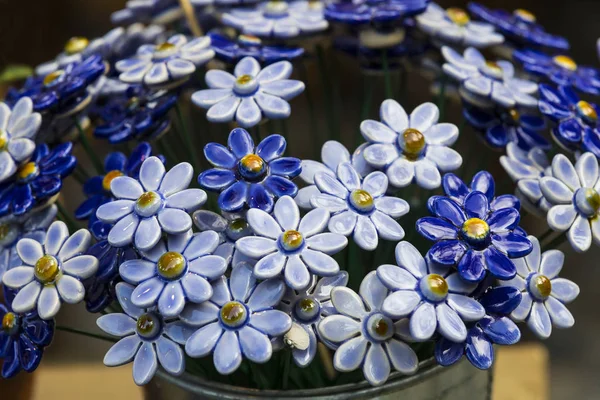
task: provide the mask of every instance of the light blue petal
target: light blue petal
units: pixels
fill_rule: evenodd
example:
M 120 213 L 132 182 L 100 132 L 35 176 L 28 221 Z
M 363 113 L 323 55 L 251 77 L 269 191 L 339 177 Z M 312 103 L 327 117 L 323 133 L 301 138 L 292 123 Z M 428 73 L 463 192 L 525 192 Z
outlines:
M 246 97 L 242 99 L 236 112 L 236 122 L 242 127 L 246 128 L 253 127 L 261 121 L 262 117 L 261 110 L 252 97 Z
M 213 231 L 207 231 L 203 232 L 194 234 L 191 240 L 182 254 L 189 260 L 193 260 L 198 257 L 210 254 L 215 250 L 219 243 L 220 239 L 217 233 Z
M 368 342 L 362 335 L 349 340 L 341 345 L 336 351 L 334 355 L 333 362 L 336 370 L 343 372 L 347 372 L 355 370 L 361 365 L 365 357 Z
M 136 200 L 144 193 L 144 190 L 138 181 L 132 178 L 125 176 L 119 176 L 111 181 L 111 190 L 113 194 L 117 199 L 121 199 Z
M 89 255 L 80 255 L 70 259 L 62 264 L 62 268 L 63 272 L 69 275 L 76 277 L 80 279 L 87 279 L 93 276 L 96 272 L 98 268 L 98 260 L 96 257 Z
M 210 302 L 205 302 L 200 304 L 187 304 L 179 317 L 186 324 L 193 327 L 201 327 L 218 319 L 219 307 Z
M 543 303 L 550 317 L 553 326 L 564 329 L 566 328 L 570 328 L 574 325 L 575 321 L 573 316 L 563 303 L 551 296 Z
M 131 317 L 125 314 L 119 313 L 110 314 L 104 315 L 98 318 L 96 322 L 99 328 L 105 332 L 109 334 L 114 336 L 121 337 L 132 334 L 136 333 L 136 321 Z
M 288 102 L 276 96 L 265 93 L 258 92 L 254 95 L 254 99 L 258 105 L 265 117 L 273 119 L 280 119 L 289 117 L 291 113 L 291 108 Z
M 142 341 L 137 335 L 132 335 L 122 339 L 112 346 L 106 354 L 103 361 L 105 365 L 110 367 L 123 365 L 132 361 L 138 350 Z
M 141 283 L 140 285 L 136 287 L 131 295 L 131 302 L 137 307 L 146 308 L 150 307 L 156 303 L 163 290 L 165 284 L 160 278 L 156 277 Z
M 387 352 L 390 361 L 393 367 L 402 374 L 409 375 L 415 373 L 418 368 L 418 357 L 412 348 L 405 343 L 395 339 L 391 339 L 383 344 Z
M 234 72 L 235 77 L 239 77 L 243 75 L 249 75 L 252 77 L 257 77 L 257 76 L 261 70 L 260 65 L 257 60 L 251 57 L 245 57 L 237 63 L 235 67 Z
M 257 76 L 251 74 L 249 75 L 255 76 L 258 81 L 261 85 L 280 80 L 289 78 L 293 70 L 292 64 L 288 61 L 279 61 L 268 66 L 263 69 Z M 236 68 L 236 76 L 240 76 L 237 73 L 237 65 Z
M 167 233 L 172 234 L 178 234 L 183 233 L 192 228 L 192 221 L 190 215 L 186 212 L 182 210 L 178 209 L 170 208 L 164 208 L 158 215 L 158 221 L 163 230 Z
M 233 97 L 231 89 L 208 89 L 194 92 L 191 98 L 193 103 L 202 108 L 209 108 L 223 100 L 229 97 Z
M 56 287 L 58 291 L 63 302 L 70 304 L 74 304 L 78 303 L 83 300 L 85 293 L 85 289 L 83 285 L 79 280 L 68 275 L 64 275 L 56 282 Z
M 60 250 L 60 249 L 69 236 L 69 232 L 65 223 L 61 221 L 54 221 L 47 231 L 44 245 L 45 253 L 56 256 Z M 40 248 L 38 243 L 34 242 L 35 244 L 31 243 L 30 249 L 28 252 L 31 258 L 38 255 Z M 26 254 L 19 250 L 22 242 L 24 241 L 20 241 L 17 245 L 17 250 L 21 258 L 25 262 L 30 263 L 22 257 Z M 37 259 L 30 264 L 33 265 Z M 34 252 L 33 246 L 35 246 L 35 250 Z M 38 257 L 39 259 L 43 254 Z
M 250 360 L 257 363 L 265 363 L 271 358 L 272 352 L 272 347 L 269 338 L 264 334 L 249 326 L 244 326 L 239 332 L 239 341 L 243 355 Z
M 203 357 L 212 352 L 223 333 L 223 329 L 218 322 L 214 322 L 199 329 L 189 338 L 185 345 L 185 352 L 191 357 L 198 358 Z
M 280 279 L 269 279 L 260 283 L 256 288 L 250 297 L 247 304 L 250 309 L 256 312 L 276 306 L 284 295 L 285 291 L 285 285 Z
M 251 315 L 250 324 L 259 331 L 270 336 L 280 336 L 287 332 L 291 327 L 292 322 L 290 316 L 282 311 L 276 310 L 268 310 L 260 312 Z
M 360 323 L 353 319 L 344 315 L 330 315 L 322 320 L 318 325 L 318 330 L 321 336 L 326 339 L 335 343 L 343 342 L 351 338 L 361 331 Z
M 115 201 L 109 202 L 102 205 L 96 210 L 96 215 L 101 221 L 109 223 L 114 223 L 120 220 L 120 219 L 133 212 L 134 201 L 130 200 L 117 200 Z
M 162 367 L 168 372 L 173 375 L 179 375 L 183 373 L 185 368 L 185 361 L 183 351 L 179 345 L 168 339 L 160 336 L 155 343 L 159 362 Z
M 117 299 L 123 310 L 128 315 L 136 319 L 143 314 L 144 310 L 136 306 L 131 302 L 132 294 L 134 290 L 134 286 L 123 282 L 119 282 L 116 286 L 115 290 Z
M 222 70 L 214 69 L 207 72 L 205 76 L 206 83 L 209 88 L 214 89 L 232 89 L 235 84 L 235 77 L 231 74 Z
M 241 101 L 241 99 L 235 96 L 231 95 L 211 106 L 207 113 L 207 119 L 212 122 L 220 123 L 232 121 L 234 116 Z
M 261 83 L 261 88 L 264 92 L 281 98 L 285 100 L 289 100 L 297 96 L 303 92 L 305 88 L 305 84 L 301 81 L 284 79 L 285 80 L 279 80 L 267 83 Z
M 527 320 L 527 324 L 529 327 L 539 338 L 544 339 L 548 338 L 551 334 L 552 330 L 552 325 L 550 317 L 548 312 L 543 303 L 537 302 L 533 302 L 533 306 L 531 308 L 531 312 Z
M 213 356 L 213 360 L 215 367 L 220 374 L 225 375 L 233 373 L 240 365 L 242 360 L 242 356 L 240 348 L 240 344 L 236 332 L 227 330 L 220 338 L 215 348 Z
M 183 289 L 188 300 L 195 303 L 201 303 L 206 301 L 210 299 L 212 295 L 212 287 L 206 279 L 194 273 L 190 272 L 182 279 L 181 284 Z
M 160 314 L 167 318 L 178 316 L 183 310 L 186 301 L 182 286 L 180 282 L 172 282 L 165 285 L 163 290 L 158 300 L 158 307 Z
M 371 385 L 376 386 L 383 384 L 388 379 L 391 369 L 388 357 L 382 345 L 378 343 L 372 343 L 371 346 L 366 355 L 363 366 L 363 372 L 366 379 Z
M 148 383 L 153 377 L 158 367 L 157 357 L 152 343 L 148 342 L 144 342 L 138 351 L 135 357 L 133 367 L 133 375 L 134 381 L 139 387 Z

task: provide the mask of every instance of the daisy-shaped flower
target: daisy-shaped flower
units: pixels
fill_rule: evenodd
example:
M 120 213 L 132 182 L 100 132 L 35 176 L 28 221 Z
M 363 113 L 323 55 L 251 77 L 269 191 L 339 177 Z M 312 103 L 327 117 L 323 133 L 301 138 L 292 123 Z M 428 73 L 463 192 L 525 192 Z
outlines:
M 325 339 L 334 343 L 341 344 L 334 354 L 333 361 L 334 366 L 338 371 L 345 372 L 353 371 L 362 366 L 363 373 L 367 381 L 374 386 L 383 384 L 388 379 L 392 367 L 403 374 L 414 374 L 418 368 L 418 357 L 409 345 L 400 340 L 396 324 L 380 310 L 389 290 L 381 282 L 374 270 L 365 276 L 360 287 L 360 296 L 350 289 L 345 287 L 334 287 L 331 292 L 331 300 L 333 308 L 338 314 L 326 316 L 317 326 L 320 335 Z
M 315 183 L 320 192 L 311 198 L 311 203 L 314 208 L 328 210 L 332 215 L 327 227 L 331 232 L 347 236 L 352 235 L 355 242 L 359 247 L 370 251 L 376 249 L 380 238 L 391 241 L 400 241 L 404 236 L 404 230 L 395 219 L 405 215 L 409 210 L 409 204 L 404 200 L 397 197 L 385 196 L 388 186 L 388 179 L 384 173 L 379 171 L 372 172 L 363 179 L 356 171 L 350 163 L 346 162 L 339 165 L 335 176 L 325 172 L 318 172 L 314 177 Z
M 188 42 L 187 38 L 182 33 L 170 37 L 167 41 L 157 45 L 148 44 L 140 46 L 135 57 L 119 61 L 115 64 L 115 68 L 120 72 L 119 79 L 126 83 L 143 84 L 154 89 L 159 88 L 169 89 L 182 85 L 196 71 L 196 67 L 203 65 L 212 59 L 215 53 L 210 47 L 210 38 L 206 37 L 196 38 Z
M 222 276 L 227 268 L 227 264 L 224 258 L 212 254 L 220 242 L 218 234 L 213 231 L 208 231 L 194 234 L 190 230 L 185 233 L 177 235 L 169 235 L 166 241 L 159 241 L 151 250 L 143 252 L 140 259 L 129 260 L 120 265 L 119 272 L 124 280 L 136 286 L 131 298 L 132 303 L 138 307 L 147 308 L 157 306 L 158 311 L 164 318 L 171 318 L 179 315 L 187 302 L 200 303 L 207 301 L 213 294 L 209 281 Z
M 522 299 L 519 305 L 511 314 L 512 319 L 519 322 L 525 321 L 530 329 L 541 339 L 546 339 L 551 335 L 552 327 L 559 328 L 569 328 L 573 326 L 575 321 L 572 315 L 565 305 L 575 299 L 579 294 L 580 289 L 576 283 L 558 276 L 564 264 L 564 255 L 560 250 L 552 249 L 541 253 L 539 243 L 535 237 L 529 236 L 534 248 L 530 255 L 516 262 L 518 274 L 513 280 L 500 283 L 515 287 L 521 291 Z
M 62 303 L 75 304 L 83 300 L 85 292 L 84 286 L 81 281 L 94 275 L 98 267 L 98 261 L 95 257 L 83 254 L 89 247 L 91 240 L 91 234 L 86 229 L 81 229 L 70 236 L 65 223 L 61 221 L 55 221 L 48 229 L 43 245 L 33 239 L 27 238 L 21 239 L 16 246 L 18 254 L 22 261 L 22 265 L 11 269 L 4 274 L 2 283 L 10 288 L 19 290 L 12 303 L 12 308 L 15 312 L 22 313 L 29 312 L 36 309 L 40 317 L 45 320 L 53 318 L 59 311 Z
M 479 48 L 483 48 L 496 45 L 503 43 L 504 39 L 503 35 L 496 32 L 494 26 L 488 23 L 472 21 L 469 15 L 465 10 L 453 7 L 445 10 L 435 3 L 430 3 L 426 11 L 415 18 L 418 28 L 439 42 L 463 46 L 470 46 Z
M 111 13 L 111 23 L 118 25 L 127 26 L 134 23 L 149 23 L 161 25 L 169 25 L 184 17 L 183 11 L 178 0 L 136 0 L 125 2 L 125 8 Z
M 212 122 L 222 123 L 235 120 L 240 126 L 246 128 L 255 126 L 261 121 L 263 117 L 271 119 L 283 119 L 289 117 L 291 113 L 291 107 L 287 101 L 295 97 L 304 91 L 305 85 L 300 81 L 288 79 L 292 73 L 292 64 L 287 61 L 280 61 L 270 65 L 261 70 L 260 65 L 257 60 L 251 57 L 244 57 L 235 67 L 233 75 L 223 70 L 211 70 L 207 72 L 205 78 L 208 89 L 197 91 L 192 96 L 192 100 L 197 106 L 207 109 L 207 119 Z
M 514 67 L 510 62 L 502 60 L 496 61 L 488 61 L 476 48 L 468 47 L 462 55 L 450 47 L 444 46 L 441 52 L 447 62 L 442 66 L 445 73 L 462 84 L 461 89 L 461 95 L 464 100 L 478 107 L 489 108 L 496 104 L 508 109 L 512 109 L 518 106 L 525 107 L 537 107 L 539 101 L 533 96 L 538 90 L 538 85 L 534 82 L 514 77 Z
M 556 88 L 543 84 L 540 87 L 540 96 L 539 109 L 544 115 L 557 124 L 552 130 L 552 136 L 559 146 L 569 151 L 593 152 L 596 157 L 600 157 L 600 126 L 598 118 L 598 105 L 581 99 L 569 86 L 560 86 Z
M 295 0 L 290 2 L 283 0 L 270 0 L 264 3 L 259 4 L 253 9 L 232 9 L 222 14 L 222 22 L 226 25 L 238 29 L 245 34 L 263 37 L 288 38 L 311 34 L 325 30 L 329 26 L 323 15 L 324 4 L 318 0 Z
M 16 248 L 18 241 L 24 238 L 29 238 L 38 241 L 40 244 L 44 242 L 46 231 L 54 219 L 57 213 L 57 208 L 54 204 L 40 210 L 25 214 L 22 218 L 8 218 L 4 220 L 0 220 L 0 283 L 4 273 L 11 268 L 21 265 L 21 261 Z
M 549 80 L 558 85 L 571 86 L 585 93 L 596 95 L 600 95 L 600 70 L 592 67 L 578 65 L 573 59 L 565 55 L 556 55 L 552 56 L 536 50 L 515 50 L 513 53 L 513 58 L 523 65 L 524 70 L 529 73 Z
M 380 111 L 381 122 L 370 120 L 363 121 L 360 126 L 360 130 L 368 145 L 364 151 L 364 157 L 368 164 L 374 168 L 380 169 L 384 168 L 390 183 L 395 187 L 405 187 L 415 182 L 420 186 L 427 189 L 433 189 L 439 187 L 441 183 L 441 172 L 453 171 L 462 165 L 462 158 L 459 153 L 449 147 L 457 140 L 459 133 L 458 129 L 455 125 L 448 123 L 438 123 L 439 113 L 437 106 L 432 103 L 425 103 L 416 108 L 409 116 L 400 104 L 394 100 L 388 99 L 381 104 Z
M 279 135 L 271 135 L 261 141 L 255 148 L 253 140 L 246 130 L 237 127 L 229 135 L 227 147 L 216 143 L 209 143 L 205 146 L 204 153 L 207 159 L 215 168 L 204 171 L 198 177 L 199 185 L 207 190 L 220 192 L 218 199 L 219 208 L 225 212 L 238 212 L 245 207 L 262 209 L 267 212 L 271 212 L 275 200 L 281 196 L 288 195 L 294 197 L 298 191 L 297 187 L 291 180 L 301 173 L 301 161 L 296 158 L 282 156 L 286 148 L 286 139 Z
M 296 364 L 301 367 L 306 367 L 311 363 L 316 354 L 319 335 L 317 328 L 318 323 L 325 317 L 336 313 L 331 301 L 331 290 L 336 287 L 343 287 L 347 285 L 348 281 L 348 273 L 345 271 L 341 271 L 337 274 L 330 277 L 325 277 L 318 280 L 313 277 L 311 284 L 306 289 L 297 291 L 289 287 L 280 304 L 280 308 L 291 316 L 294 323 L 295 323 L 305 330 L 309 338 L 308 347 L 304 350 L 294 347 L 292 350 L 292 355 Z
M 35 207 L 43 206 L 53 201 L 62 188 L 62 180 L 71 174 L 77 162 L 76 158 L 71 154 L 72 148 L 72 143 L 65 143 L 55 146 L 51 151 L 45 143 L 37 146 L 29 161 L 18 168 L 15 175 L 15 179 L 0 185 L 0 216 L 12 215 L 21 216 Z
M 159 365 L 172 375 L 181 375 L 185 369 L 185 359 L 183 350 L 180 345 L 185 342 L 186 330 L 180 322 L 167 322 L 156 310 L 139 308 L 131 302 L 133 287 L 121 281 L 116 287 L 116 294 L 120 305 L 124 312 L 104 315 L 97 319 L 97 326 L 108 334 L 122 338 L 111 347 L 106 354 L 103 361 L 106 366 L 113 367 L 124 365 L 133 361 L 133 378 L 135 383 L 140 386 L 149 383 L 155 374 Z
M 41 115 L 33 111 L 33 103 L 29 97 L 22 97 L 15 105 L 12 109 L 5 103 L 0 103 L 0 184 L 11 178 L 17 171 L 18 167 L 29 160 L 33 153 L 35 148 L 34 141 L 40 127 L 42 120 Z
M 44 348 L 50 345 L 53 337 L 55 324 L 53 319 L 48 321 L 40 319 L 36 312 L 24 313 L 14 311 L 11 306 L 15 294 L 9 288 L 4 288 L 4 297 L 7 305 L 0 303 L 0 319 L 1 323 L 0 330 L 0 361 L 3 358 L 1 375 L 4 380 L 15 376 L 21 370 L 31 373 L 38 367 L 43 355 Z
M 339 252 L 348 244 L 345 236 L 334 233 L 324 232 L 330 217 L 329 212 L 325 209 L 314 209 L 301 219 L 298 206 L 290 196 L 283 196 L 276 202 L 273 211 L 274 217 L 259 209 L 250 209 L 247 214 L 247 220 L 252 230 L 256 236 L 250 236 L 239 239 L 236 243 L 236 249 L 249 257 L 259 260 L 254 267 L 254 275 L 259 279 L 266 279 L 275 277 L 283 274 L 287 285 L 296 290 L 306 289 L 310 285 L 312 273 L 319 276 L 331 276 L 339 272 L 339 264 L 329 255 Z
M 552 176 L 545 176 L 541 178 L 540 183 L 541 190 L 545 198 L 553 205 L 548 212 L 547 217 L 548 224 L 551 229 L 562 232 L 567 231 L 567 237 L 573 249 L 579 252 L 586 252 L 590 247 L 593 241 L 600 245 L 600 218 L 598 218 L 600 207 L 600 186 L 598 160 L 592 153 L 585 153 L 577 160 L 575 167 L 564 154 L 557 154 L 552 161 Z
M 497 279 L 505 280 L 512 279 L 516 273 L 516 267 L 511 259 L 522 257 L 531 252 L 532 246 L 530 242 L 518 227 L 520 216 L 518 209 L 510 207 L 491 211 L 489 200 L 483 192 L 475 190 L 467 194 L 462 205 L 448 197 L 438 196 L 433 200 L 432 209 L 433 216 L 419 219 L 416 224 L 417 231 L 426 238 L 436 242 L 428 252 L 428 256 L 433 261 L 446 266 L 456 266 L 461 278 L 469 282 L 481 282 L 488 272 Z
M 208 34 L 211 40 L 211 48 L 216 52 L 216 57 L 228 63 L 236 63 L 245 57 L 252 57 L 265 64 L 271 64 L 278 61 L 291 61 L 300 57 L 304 54 L 304 49 L 300 47 L 276 46 L 264 45 L 259 37 L 242 34 L 238 36 L 236 40 L 218 32 L 213 32 Z
M 468 6 L 469 11 L 475 16 L 493 25 L 513 41 L 541 47 L 563 50 L 569 49 L 569 45 L 568 40 L 560 36 L 551 34 L 545 31 L 543 27 L 538 23 L 535 15 L 524 9 L 517 9 L 510 13 L 501 9 L 490 9 L 480 4 L 471 2 Z
M 285 292 L 285 284 L 280 279 L 268 279 L 258 284 L 252 272 L 252 267 L 245 263 L 241 263 L 233 268 L 230 278 L 222 277 L 213 283 L 213 295 L 210 301 L 199 305 L 189 304 L 184 310 L 180 317 L 183 322 L 198 329 L 189 338 L 185 345 L 185 351 L 190 357 L 199 358 L 212 353 L 215 368 L 221 375 L 228 375 L 237 370 L 244 358 L 256 363 L 265 363 L 271 358 L 272 352 L 271 338 L 282 336 L 292 327 L 291 317 L 282 311 L 274 309 L 279 303 Z
M 428 4 L 428 0 L 386 0 L 380 1 L 360 0 L 351 2 L 345 1 L 336 1 L 328 3 L 325 8 L 325 16 L 327 20 L 354 25 L 371 23 L 376 24 L 394 23 L 401 20 L 424 12 Z
M 459 342 L 455 342 L 442 338 L 436 342 L 434 354 L 437 362 L 443 366 L 449 366 L 458 362 L 464 354 L 472 365 L 483 370 L 488 369 L 492 366 L 494 359 L 494 345 L 512 345 L 518 342 L 521 337 L 520 328 L 507 316 L 520 304 L 522 296 L 518 289 L 510 286 L 489 288 L 479 299 L 480 304 L 485 308 L 485 316 L 475 323 L 468 324 L 468 328 L 466 340 Z
M 206 193 L 200 189 L 187 189 L 193 176 L 193 167 L 188 163 L 182 163 L 178 164 L 166 172 L 163 162 L 158 158 L 153 156 L 146 159 L 141 165 L 138 179 L 126 176 L 120 176 L 113 178 L 110 185 L 112 194 L 117 200 L 102 205 L 97 210 L 96 215 L 100 221 L 114 225 L 111 229 L 107 237 L 110 244 L 116 247 L 121 247 L 133 243 L 137 250 L 145 251 L 149 250 L 157 244 L 164 232 L 168 234 L 179 234 L 187 232 L 192 226 L 192 220 L 188 213 L 200 208 L 207 198 Z
M 377 276 L 384 285 L 392 291 L 382 303 L 381 310 L 388 316 L 394 319 L 409 318 L 409 328 L 410 336 L 419 342 L 430 339 L 436 331 L 449 340 L 456 342 L 463 342 L 467 336 L 467 328 L 465 323 L 479 321 L 485 314 L 485 310 L 477 301 L 469 296 L 476 288 L 476 284 L 466 282 L 460 279 L 459 275 L 451 269 L 437 267 L 426 261 L 415 247 L 408 242 L 400 242 L 396 247 L 395 253 L 398 266 L 390 265 L 383 265 L 377 268 Z

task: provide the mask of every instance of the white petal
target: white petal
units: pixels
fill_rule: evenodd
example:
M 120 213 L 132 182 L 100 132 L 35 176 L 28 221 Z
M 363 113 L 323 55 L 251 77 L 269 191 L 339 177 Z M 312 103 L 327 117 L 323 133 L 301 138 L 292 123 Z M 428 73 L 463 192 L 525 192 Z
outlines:
M 74 304 L 78 303 L 83 300 L 85 293 L 85 289 L 82 283 L 78 280 L 68 275 L 63 275 L 56 284 L 57 289 L 60 296 L 63 301 L 69 304 Z
M 44 320 L 48 320 L 56 316 L 60 309 L 61 303 L 57 290 L 54 286 L 45 286 L 42 290 L 39 297 L 38 302 L 38 306 L 37 310 L 40 318 Z
M 327 340 L 334 342 L 342 342 L 354 336 L 360 332 L 360 323 L 344 315 L 333 315 L 325 318 L 318 324 L 319 333 Z
M 430 128 L 439 121 L 439 109 L 435 104 L 431 103 L 424 103 L 414 109 L 410 116 L 410 120 L 409 124 L 410 128 L 416 129 L 422 132 L 424 132 Z
M 437 321 L 435 309 L 433 305 L 429 303 L 422 303 L 413 313 L 410 318 L 410 326 L 409 324 L 411 335 L 418 340 L 427 340 L 434 334 L 437 326 Z
M 366 313 L 365 307 L 363 301 L 359 295 L 351 289 L 344 287 L 336 287 L 331 292 L 331 299 L 337 311 L 344 315 L 358 319 L 361 319 Z
M 358 216 L 357 222 L 354 231 L 353 238 L 356 244 L 360 247 L 365 250 L 371 251 L 377 248 L 378 242 L 378 233 L 375 226 L 371 221 L 369 217 L 363 216 Z
M 276 201 L 273 213 L 277 221 L 281 227 L 284 231 L 291 230 L 297 230 L 300 218 L 299 208 L 294 201 L 291 196 L 284 196 Z
M 282 232 L 282 229 L 272 216 L 265 212 L 261 210 L 257 209 L 250 209 L 247 214 L 247 221 L 251 227 L 254 232 L 259 235 L 267 237 L 273 239 L 278 239 Z

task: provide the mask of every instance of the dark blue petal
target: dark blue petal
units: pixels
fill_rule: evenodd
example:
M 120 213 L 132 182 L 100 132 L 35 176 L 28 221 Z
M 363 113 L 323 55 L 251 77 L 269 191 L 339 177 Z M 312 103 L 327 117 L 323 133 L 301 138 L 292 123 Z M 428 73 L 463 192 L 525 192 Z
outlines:
M 467 195 L 464 201 L 464 207 L 468 218 L 473 218 L 486 219 L 489 209 L 489 205 L 487 197 L 481 192 L 477 191 L 473 191 Z
M 451 197 L 461 204 L 466 196 L 469 192 L 469 190 L 462 180 L 452 173 L 448 173 L 444 175 L 442 182 L 443 189 L 447 196 Z
M 89 229 L 92 234 L 96 240 L 103 240 L 107 238 L 108 234 L 111 229 L 113 225 L 97 220 L 92 222 L 90 219 Z
M 509 136 L 505 127 L 501 123 L 491 127 L 486 130 L 485 135 L 486 142 L 491 146 L 497 148 L 502 148 L 506 146 L 509 141 Z
M 137 178 L 139 174 L 139 169 L 141 165 L 146 158 L 150 157 L 152 153 L 152 149 L 150 144 L 146 142 L 140 142 L 134 149 L 131 153 L 126 163 L 125 170 L 128 176 L 135 178 Z
M 517 288 L 510 286 L 500 286 L 491 288 L 485 292 L 479 301 L 486 310 L 487 314 L 496 315 L 508 315 L 517 308 L 521 301 L 522 295 Z
M 567 101 L 562 103 L 565 105 L 574 105 L 578 103 L 580 99 L 579 97 L 573 89 L 568 85 L 563 85 L 558 87 L 558 90 L 563 98 Z
M 597 128 L 593 129 L 589 127 L 585 127 L 585 129 L 583 133 L 582 142 L 584 150 L 591 152 L 598 158 L 600 158 L 600 132 Z
M 538 147 L 544 150 L 549 150 L 551 146 L 550 142 L 546 138 L 535 131 L 534 130 L 522 127 L 514 129 L 515 135 L 514 141 L 516 142 L 519 147 L 527 151 L 533 148 Z
M 101 195 L 96 195 L 87 199 L 75 210 L 74 215 L 76 219 L 86 219 L 90 217 L 103 202 L 106 197 Z
M 492 232 L 510 230 L 514 230 L 518 226 L 520 219 L 520 214 L 516 209 L 512 208 L 503 208 L 493 212 L 487 220 L 487 222 Z
M 438 198 L 441 198 L 445 196 L 436 195 L 432 195 L 432 196 L 428 198 L 427 203 L 427 208 L 430 213 L 434 214 L 434 210 L 433 206 L 435 202 Z
M 571 110 L 561 105 L 555 104 L 540 100 L 538 104 L 540 112 L 555 122 L 558 122 L 565 119 L 570 118 L 574 115 Z
M 568 106 L 576 103 L 577 102 L 569 104 L 568 99 L 564 97 L 562 93 L 554 87 L 550 85 L 546 84 L 539 84 L 538 89 L 540 98 L 540 102 L 550 103 L 546 105 L 554 106 L 558 106 L 562 109 L 568 110 Z
M 21 367 L 27 372 L 33 372 L 39 365 L 41 361 L 43 353 L 43 350 L 33 343 L 26 335 L 22 334 L 19 338 L 19 356 Z
M 43 176 L 43 175 L 36 178 L 30 185 L 34 195 L 37 200 L 48 198 L 59 192 L 62 186 L 62 180 L 57 176 L 53 175 Z
M 3 331 L 0 331 L 0 359 L 4 358 L 8 356 L 8 351 L 12 349 L 12 341 L 13 341 L 12 337 Z
M 204 149 L 204 153 L 206 158 L 213 166 L 223 168 L 233 168 L 237 165 L 237 160 L 235 156 L 224 146 L 220 144 L 216 143 L 208 143 Z
M 489 127 L 496 119 L 494 115 L 486 112 L 480 109 L 474 107 L 470 107 L 465 105 L 463 109 L 463 114 L 467 121 L 475 128 L 479 130 L 483 130 Z
M 221 169 L 215 168 L 203 172 L 199 175 L 198 180 L 201 187 L 208 190 L 220 191 L 229 186 L 236 180 L 235 174 L 231 171 L 226 169 Z
M 511 258 L 522 257 L 530 253 L 532 249 L 532 243 L 526 238 L 519 234 L 511 232 L 507 232 L 503 233 L 492 233 L 491 237 L 494 245 L 501 251 L 506 254 Z
M 237 128 L 232 130 L 229 136 L 228 141 L 228 146 L 236 158 L 239 159 L 246 155 L 254 152 L 254 143 L 251 137 L 245 129 Z
M 249 189 L 248 195 L 248 199 L 247 203 L 249 208 L 257 208 L 269 213 L 272 211 L 274 203 L 273 195 L 268 192 L 262 184 L 252 184 Z
M 561 121 L 556 129 L 552 131 L 557 135 L 558 135 L 557 139 L 564 145 L 570 148 L 576 148 L 577 144 L 581 141 L 583 133 L 583 128 L 578 121 L 574 118 L 569 118 L 569 119 Z
M 494 351 L 492 343 L 485 337 L 485 335 L 481 329 L 477 327 L 473 327 L 468 333 L 465 349 L 465 355 L 472 365 L 480 369 L 485 370 L 490 368 L 493 362 L 494 356 Z
M 53 320 L 46 321 L 41 319 L 34 313 L 26 315 L 23 321 L 24 331 L 31 341 L 38 346 L 44 347 L 49 345 L 53 339 L 55 324 Z
M 434 201 L 433 206 L 435 215 L 439 217 L 447 220 L 457 227 L 461 228 L 466 219 L 466 215 L 460 207 L 456 202 L 448 198 L 440 197 Z
M 292 197 L 296 196 L 298 189 L 294 183 L 288 179 L 280 176 L 269 176 L 263 183 L 268 191 L 273 194 L 276 198 L 281 197 L 287 195 Z
M 43 175 L 58 175 L 62 178 L 66 177 L 72 172 L 78 162 L 74 156 L 66 156 L 53 159 L 51 162 L 47 162 L 39 167 Z
M 455 239 L 457 236 L 457 229 L 455 226 L 443 219 L 435 217 L 423 217 L 416 221 L 416 231 L 427 239 L 434 241 L 438 241 L 444 239 Z
M 284 176 L 288 178 L 293 178 L 299 175 L 302 169 L 301 166 L 301 160 L 297 158 L 289 157 L 281 157 L 270 162 L 269 164 L 270 170 L 272 174 L 277 175 Z
M 434 353 L 437 363 L 443 366 L 449 366 L 454 364 L 459 361 L 462 357 L 464 353 L 465 343 L 456 343 L 442 337 L 442 338 L 438 340 L 435 346 Z
M 121 152 L 111 152 L 105 157 L 104 164 L 105 172 L 109 172 L 115 170 L 120 171 L 124 171 L 127 161 L 127 157 Z
M 517 325 L 508 317 L 490 318 L 488 317 L 481 321 L 480 325 L 486 335 L 493 343 L 501 345 L 512 345 L 517 343 L 521 337 L 520 331 Z
M 518 210 L 520 209 L 520 201 L 516 196 L 507 194 L 508 195 L 501 195 L 495 198 L 492 202 L 490 206 L 490 210 L 497 210 L 505 208 L 514 208 Z
M 444 240 L 436 243 L 429 249 L 428 254 L 434 262 L 444 265 L 448 266 L 448 265 L 452 266 L 457 264 L 457 263 L 463 256 L 466 250 L 466 246 L 460 241 L 456 240 Z
M 263 159 L 268 162 L 270 162 L 276 158 L 280 157 L 285 151 L 286 147 L 286 140 L 280 135 L 275 134 L 267 137 L 258 144 L 257 149 L 257 154 Z
M 492 275 L 498 279 L 503 280 L 509 280 L 515 277 L 516 273 L 516 267 L 512 261 L 505 255 L 492 246 L 491 246 L 484 250 L 484 254 L 486 266 L 488 270 Z
M 242 181 L 238 181 L 226 189 L 219 195 L 218 202 L 219 208 L 224 211 L 229 212 L 233 212 L 241 210 L 246 202 L 247 195 L 248 189 L 248 184 Z
M 71 155 L 72 150 L 73 146 L 71 142 L 67 142 L 58 145 L 52 149 L 52 151 L 47 154 L 43 159 L 39 161 L 39 164 L 43 166 L 47 163 L 52 163 L 57 159 L 66 157 Z
M 33 206 L 35 202 L 33 194 L 32 187 L 26 184 L 27 185 L 22 185 L 16 186 L 12 192 L 13 200 L 12 198 L 13 213 L 16 215 L 22 215 L 29 211 Z
M 4 359 L 2 369 L 2 377 L 6 379 L 10 378 L 16 375 L 21 369 L 19 359 L 19 345 L 17 341 L 13 340 L 12 343 L 12 350 L 7 351 L 7 355 Z
M 535 115 L 520 115 L 520 123 L 523 128 L 528 130 L 539 131 L 546 127 L 546 123 L 544 119 Z
M 493 177 L 489 172 L 485 171 L 479 171 L 473 178 L 471 184 L 471 191 L 478 191 L 484 193 L 488 199 L 488 202 L 492 202 L 494 197 L 495 189 L 495 185 Z
M 460 260 L 457 267 L 460 277 L 469 282 L 480 282 L 486 277 L 486 265 L 484 256 L 482 252 L 470 249 Z
M 94 176 L 86 181 L 83 186 L 83 191 L 85 195 L 89 197 L 100 194 L 104 193 L 103 182 L 103 176 Z

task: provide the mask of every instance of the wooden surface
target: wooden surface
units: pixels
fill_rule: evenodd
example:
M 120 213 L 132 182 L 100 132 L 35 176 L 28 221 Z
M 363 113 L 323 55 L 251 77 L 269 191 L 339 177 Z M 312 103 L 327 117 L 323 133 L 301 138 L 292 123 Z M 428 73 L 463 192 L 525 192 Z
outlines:
M 0 381 L 0 394 L 11 394 L 10 399 L 59 400 L 82 399 L 91 400 L 116 400 L 120 399 L 133 400 L 142 399 L 142 391 L 133 383 L 131 375 L 131 365 L 114 368 L 107 368 L 97 365 L 88 364 L 68 365 L 48 365 L 42 364 L 36 373 L 29 377 L 25 375 L 18 381 L 10 382 L 10 386 L 4 386 L 8 383 Z M 549 400 L 548 361 L 547 350 L 537 343 L 517 346 L 498 348 L 495 369 L 493 400 Z M 27 387 L 15 394 L 17 384 Z

